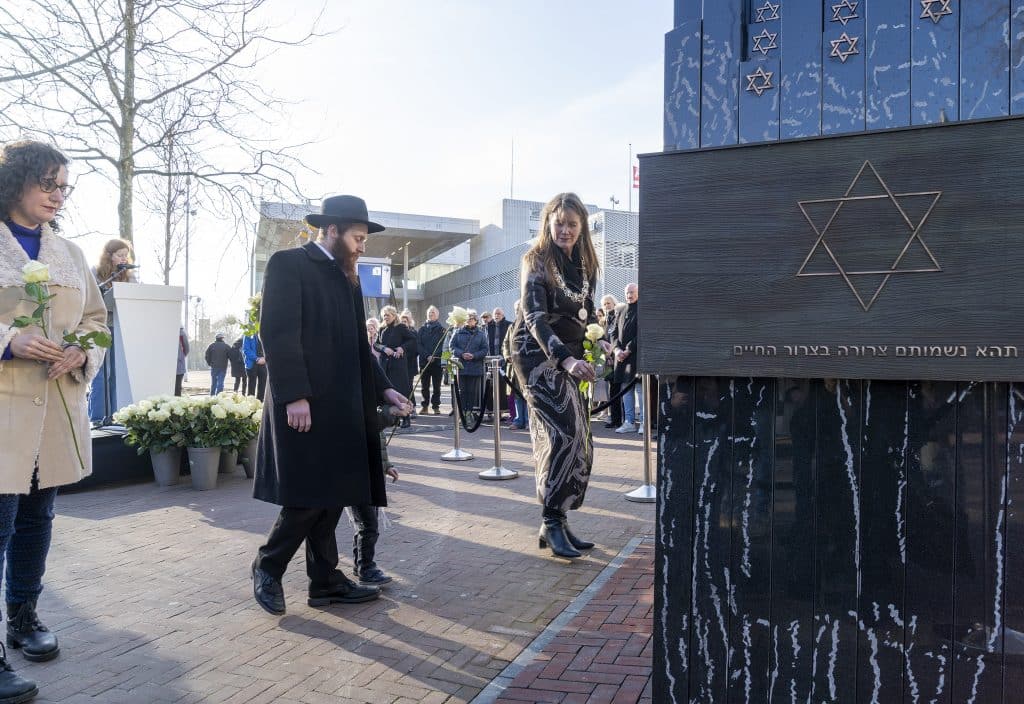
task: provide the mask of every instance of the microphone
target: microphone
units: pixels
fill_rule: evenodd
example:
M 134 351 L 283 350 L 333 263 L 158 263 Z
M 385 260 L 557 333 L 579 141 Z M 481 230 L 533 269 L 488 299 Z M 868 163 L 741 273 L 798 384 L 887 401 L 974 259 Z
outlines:
M 139 265 L 133 264 L 122 264 L 117 265 L 117 270 L 120 271 L 135 269 L 139 268 Z

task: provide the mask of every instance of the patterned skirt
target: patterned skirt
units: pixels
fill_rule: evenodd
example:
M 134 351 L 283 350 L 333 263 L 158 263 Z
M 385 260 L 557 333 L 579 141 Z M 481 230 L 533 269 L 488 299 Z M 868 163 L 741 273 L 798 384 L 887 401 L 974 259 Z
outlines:
M 589 481 L 593 459 L 593 448 L 586 400 L 578 388 L 577 381 L 551 361 L 546 361 L 518 377 L 528 379 L 523 389 L 529 412 L 529 419 L 536 470 L 536 489 L 538 501 L 545 507 L 562 511 L 577 509 L 582 505 Z

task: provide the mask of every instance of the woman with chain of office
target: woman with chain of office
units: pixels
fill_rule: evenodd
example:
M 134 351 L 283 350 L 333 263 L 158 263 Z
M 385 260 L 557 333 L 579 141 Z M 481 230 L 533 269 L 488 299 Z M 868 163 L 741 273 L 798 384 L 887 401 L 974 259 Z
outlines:
M 539 234 L 522 259 L 521 309 L 510 332 L 513 371 L 528 405 L 536 471 L 536 496 L 543 507 L 539 546 L 550 548 L 556 557 L 575 558 L 594 544 L 574 536 L 567 523 L 567 511 L 581 507 L 588 484 L 593 458 L 588 402 L 579 387 L 581 382 L 594 382 L 596 369 L 584 359 L 585 326 L 596 321 L 594 295 L 599 266 L 589 227 L 587 209 L 577 195 L 563 192 L 550 200 L 542 210 Z

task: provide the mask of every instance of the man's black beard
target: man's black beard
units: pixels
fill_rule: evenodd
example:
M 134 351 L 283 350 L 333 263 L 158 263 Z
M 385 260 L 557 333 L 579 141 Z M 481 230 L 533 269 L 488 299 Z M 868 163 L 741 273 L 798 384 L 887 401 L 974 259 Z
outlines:
M 340 237 L 329 242 L 328 249 L 334 258 L 337 265 L 346 275 L 354 283 L 356 279 L 356 263 L 358 259 L 358 254 L 350 253 Z

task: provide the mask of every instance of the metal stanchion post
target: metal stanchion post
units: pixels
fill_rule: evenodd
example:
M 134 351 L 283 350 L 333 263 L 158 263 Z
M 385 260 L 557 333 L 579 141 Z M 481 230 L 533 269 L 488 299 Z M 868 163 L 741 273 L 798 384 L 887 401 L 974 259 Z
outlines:
M 501 409 L 500 404 L 500 357 L 488 358 L 489 370 L 492 383 L 492 402 L 494 438 L 494 466 L 488 470 L 479 473 L 478 477 L 485 480 L 506 480 L 518 477 L 518 471 L 505 469 L 502 465 L 501 451 L 500 428 Z
M 657 491 L 652 481 L 651 427 L 652 429 L 650 395 L 651 391 L 650 376 L 645 374 L 641 378 L 643 393 L 642 405 L 646 406 L 644 410 L 644 485 L 626 494 L 625 498 L 629 501 L 644 503 L 651 503 L 656 501 Z
M 461 416 L 459 408 L 459 399 L 453 382 L 451 387 L 452 391 L 452 402 L 454 422 L 454 448 L 440 458 L 444 461 L 465 461 L 474 459 L 474 455 L 460 448 L 460 434 Z

